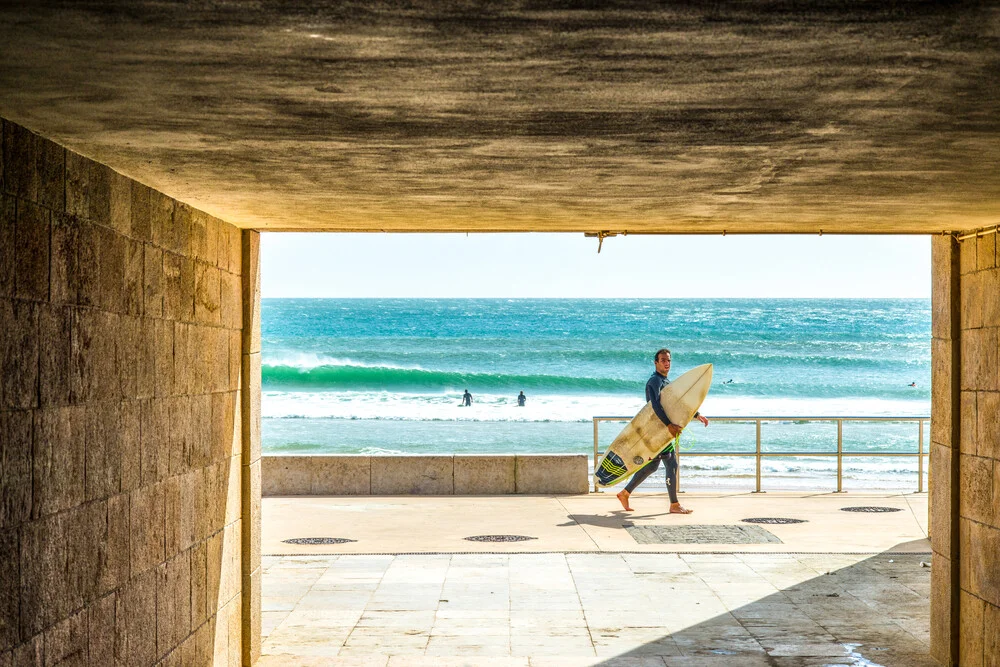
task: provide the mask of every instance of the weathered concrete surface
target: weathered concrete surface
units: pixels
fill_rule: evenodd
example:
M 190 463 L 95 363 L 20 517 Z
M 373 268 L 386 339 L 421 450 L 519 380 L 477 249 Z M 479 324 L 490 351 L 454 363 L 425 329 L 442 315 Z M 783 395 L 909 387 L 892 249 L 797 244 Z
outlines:
M 346 455 L 338 456 L 262 456 L 262 487 L 264 496 L 305 495 L 498 495 L 520 493 L 544 494 L 587 493 L 589 481 L 586 455 L 421 455 L 375 456 Z
M 456 495 L 502 495 L 515 493 L 515 457 L 511 455 L 454 455 L 454 491 Z
M 517 454 L 516 459 L 516 494 L 572 494 L 587 493 L 590 481 L 587 456 L 583 454 L 576 455 L 556 454 Z
M 376 456 L 371 458 L 371 494 L 376 495 L 451 495 L 454 491 L 453 477 L 454 469 L 453 456 L 417 455 L 399 455 L 397 456 Z
M 0 6 L 0 113 L 159 190 L 240 226 L 272 229 L 755 232 L 927 232 L 994 225 L 1000 192 L 1000 10 L 995 3 L 863 2 L 563 3 L 347 3 L 332 2 L 182 3 L 100 1 L 74 5 L 47 0 Z
M 264 496 L 301 495 L 371 495 L 371 457 L 362 455 L 354 456 L 262 456 L 262 491 Z

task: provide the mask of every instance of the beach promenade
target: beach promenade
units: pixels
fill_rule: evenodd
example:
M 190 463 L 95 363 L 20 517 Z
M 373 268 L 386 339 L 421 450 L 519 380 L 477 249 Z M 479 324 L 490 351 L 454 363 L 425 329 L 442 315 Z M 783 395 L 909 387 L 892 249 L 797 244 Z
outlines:
M 575 665 L 670 666 L 929 665 L 930 567 L 926 494 L 772 494 L 682 494 L 694 515 L 669 515 L 666 494 L 633 495 L 634 512 L 624 512 L 612 493 L 570 496 L 276 497 L 262 500 L 263 665 Z M 522 536 L 522 541 L 482 542 L 465 539 L 478 536 Z M 352 540 L 325 544 L 288 543 L 302 538 Z M 746 523 L 743 519 L 794 519 L 802 523 Z M 843 511 L 859 507 L 884 509 L 876 512 Z

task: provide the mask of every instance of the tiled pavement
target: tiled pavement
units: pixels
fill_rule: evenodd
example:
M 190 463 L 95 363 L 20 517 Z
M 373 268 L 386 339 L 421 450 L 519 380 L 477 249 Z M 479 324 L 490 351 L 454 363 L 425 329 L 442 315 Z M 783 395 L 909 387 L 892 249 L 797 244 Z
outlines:
M 927 656 L 930 572 L 925 555 L 641 553 L 459 553 L 414 555 L 269 556 L 264 558 L 263 665 L 509 665 L 748 666 L 875 665 L 917 667 L 934 664 Z

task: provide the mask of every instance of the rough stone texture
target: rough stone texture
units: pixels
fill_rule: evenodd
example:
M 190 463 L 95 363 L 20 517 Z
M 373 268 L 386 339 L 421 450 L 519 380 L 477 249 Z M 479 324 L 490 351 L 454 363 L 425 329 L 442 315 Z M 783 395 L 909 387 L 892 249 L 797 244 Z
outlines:
M 0 191 L 0 514 L 0 654 L 16 664 L 65 664 L 152 665 L 162 658 L 175 659 L 201 628 L 223 616 L 226 641 L 240 641 L 241 599 L 241 497 L 242 417 L 230 368 L 240 366 L 241 349 L 229 343 L 242 337 L 242 312 L 229 312 L 242 302 L 241 248 L 234 254 L 227 241 L 239 231 L 6 121 L 1 122 Z
M 952 607 L 954 586 L 951 579 L 952 561 L 935 551 L 931 573 L 930 655 L 943 665 L 955 665 L 958 661 L 958 655 L 953 653 L 951 639 L 959 633 L 958 618 Z
M 534 455 L 518 454 L 516 458 L 516 494 L 574 494 L 587 493 L 589 489 L 588 460 L 587 455 L 552 455 L 538 454 Z
M 559 455 L 441 456 L 408 455 L 400 456 L 262 456 L 261 481 L 263 496 L 300 495 L 424 495 L 532 493 L 558 494 L 565 493 L 586 493 L 588 489 L 587 459 L 585 455 Z M 519 463 L 522 467 L 520 478 L 515 471 Z
M 515 457 L 511 455 L 455 455 L 454 460 L 454 482 L 456 495 L 494 495 L 513 494 L 515 490 Z
M 372 456 L 371 461 L 371 495 L 451 495 L 454 491 L 453 477 L 454 465 L 453 456 Z
M 930 456 L 930 467 L 933 472 L 930 484 L 929 495 L 931 533 L 934 552 L 953 560 L 957 557 L 957 540 L 954 540 L 949 526 L 953 512 L 957 512 L 957 508 L 953 510 L 952 496 L 948 491 L 950 486 L 952 463 L 952 448 L 932 442 Z
M 963 591 L 960 598 L 960 630 L 959 663 L 963 667 L 983 667 L 983 633 L 984 605 L 983 601 Z
M 224 326 L 237 321 L 242 325 L 241 336 L 219 341 L 221 354 L 229 353 L 230 364 L 227 374 L 218 379 L 222 386 L 239 389 L 240 422 L 235 428 L 242 441 L 241 451 L 234 453 L 231 470 L 238 471 L 239 479 L 230 480 L 238 484 L 241 519 L 238 523 L 240 530 L 239 558 L 241 566 L 234 574 L 239 602 L 230 612 L 228 656 L 230 663 L 253 664 L 260 655 L 261 633 L 260 615 L 261 585 L 261 506 L 262 483 L 261 436 L 260 271 L 260 235 L 255 231 L 232 233 L 220 228 L 218 232 L 208 234 L 209 245 L 214 235 L 218 256 L 216 264 L 221 268 L 239 266 L 239 294 L 233 299 L 230 289 L 237 286 L 237 282 L 222 278 L 222 293 L 219 319 Z M 233 427 L 223 423 L 222 430 L 230 435 L 234 433 Z M 215 646 L 217 658 L 220 644 L 217 638 Z M 238 350 L 240 356 L 235 360 L 232 354 Z M 239 377 L 233 377 L 238 364 Z
M 309 495 L 367 495 L 371 493 L 371 456 L 322 456 L 310 457 L 309 465 L 311 472 Z M 272 457 L 263 457 L 262 462 Z
M 297 495 L 369 495 L 371 491 L 371 456 L 312 456 L 308 457 L 290 456 L 266 456 L 261 458 L 261 483 L 264 496 Z
M 960 515 L 978 522 L 990 524 L 994 522 L 996 509 L 993 505 L 993 460 L 976 456 L 962 455 L 960 463 L 961 467 L 960 471 L 962 490 L 960 501 Z
M 984 662 L 984 667 L 1000 667 L 1000 607 L 987 603 L 984 606 L 984 636 L 983 640 Z

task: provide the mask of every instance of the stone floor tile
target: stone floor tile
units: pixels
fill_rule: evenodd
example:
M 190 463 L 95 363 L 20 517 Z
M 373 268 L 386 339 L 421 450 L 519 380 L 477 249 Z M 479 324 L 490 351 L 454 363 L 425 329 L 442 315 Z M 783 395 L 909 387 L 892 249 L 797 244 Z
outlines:
M 477 655 L 468 657 L 451 655 L 429 655 L 427 656 L 392 656 L 388 663 L 388 667 L 529 667 L 528 658 L 521 657 L 499 656 Z
M 289 611 L 262 611 L 261 618 L 262 630 L 261 628 L 262 639 L 265 638 L 286 619 L 291 612 Z
M 389 661 L 389 656 L 385 655 L 380 656 L 376 655 L 353 657 L 332 657 L 328 656 L 318 657 L 310 657 L 298 655 L 262 655 L 256 665 L 258 667 L 386 667 Z

